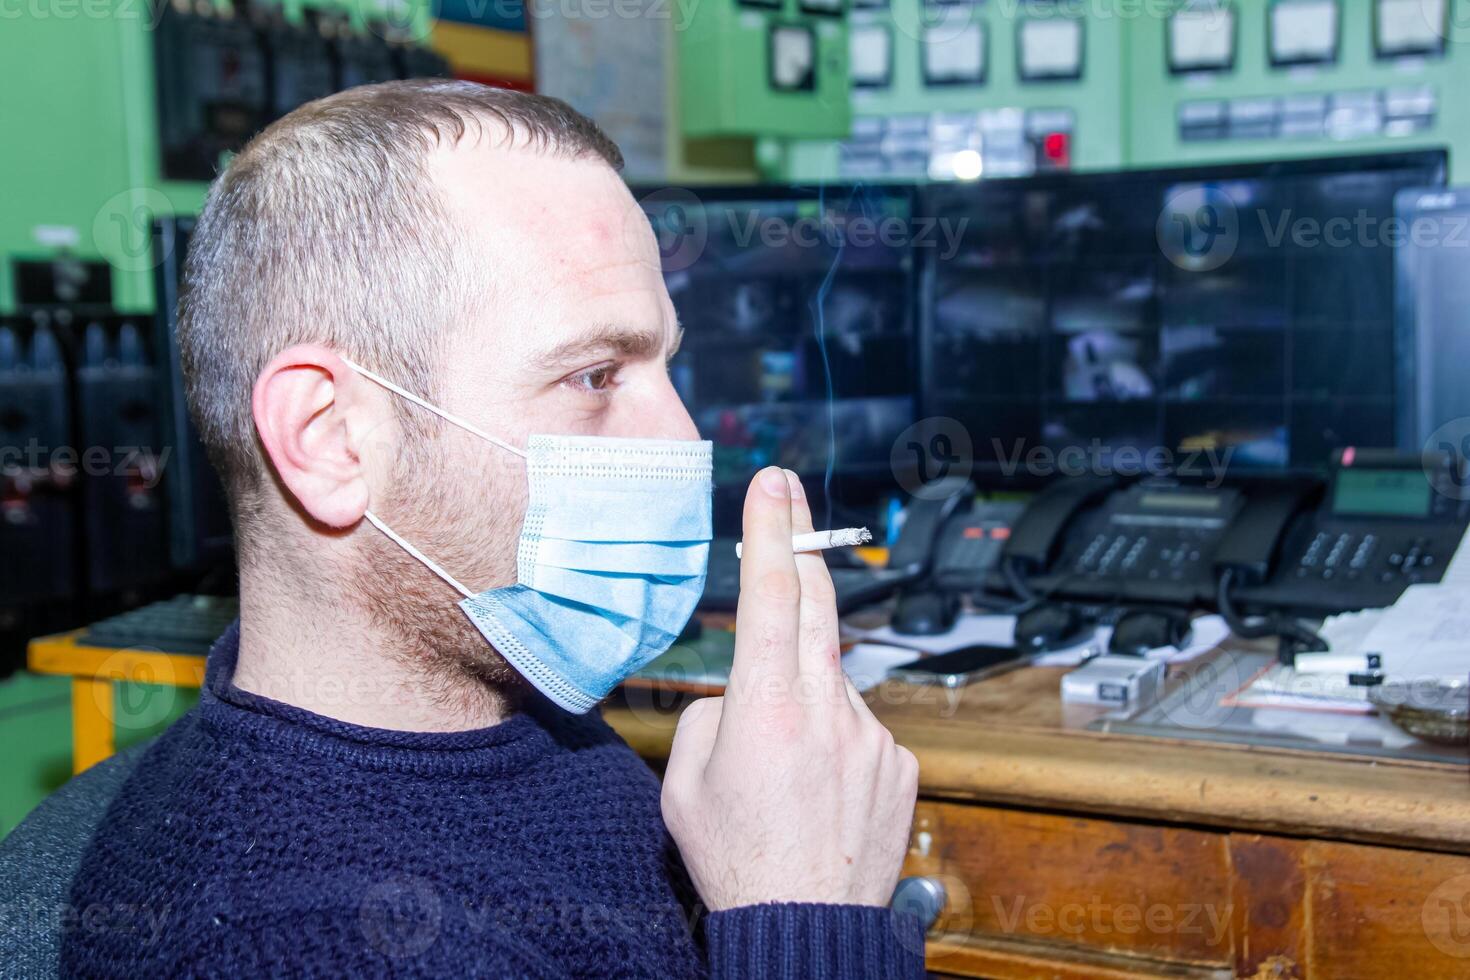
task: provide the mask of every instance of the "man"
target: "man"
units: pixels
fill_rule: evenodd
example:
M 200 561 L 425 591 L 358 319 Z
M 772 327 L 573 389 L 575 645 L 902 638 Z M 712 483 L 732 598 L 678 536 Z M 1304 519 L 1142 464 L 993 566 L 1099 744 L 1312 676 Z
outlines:
M 810 513 L 794 476 L 773 468 L 758 474 L 747 495 L 735 669 L 725 698 L 697 701 L 682 718 L 663 785 L 595 715 L 564 712 L 530 688 L 457 606 L 460 596 L 517 582 L 517 545 L 529 495 L 525 449 L 532 434 L 692 441 L 698 437 L 666 374 L 679 334 L 651 234 L 618 176 L 619 152 L 594 125 L 558 101 L 449 81 L 366 86 L 304 106 L 258 136 L 216 181 L 192 242 L 179 332 L 193 413 L 229 490 L 239 555 L 241 620 L 213 649 L 200 705 L 155 742 L 117 798 L 87 852 L 71 895 L 74 907 L 145 908 L 164 917 L 162 931 L 72 931 L 62 952 L 67 975 L 278 974 L 561 976 L 897 976 L 923 969 L 918 925 L 885 909 L 905 850 L 917 769 L 841 675 L 832 587 L 819 555 L 791 555 L 790 534 L 810 529 Z

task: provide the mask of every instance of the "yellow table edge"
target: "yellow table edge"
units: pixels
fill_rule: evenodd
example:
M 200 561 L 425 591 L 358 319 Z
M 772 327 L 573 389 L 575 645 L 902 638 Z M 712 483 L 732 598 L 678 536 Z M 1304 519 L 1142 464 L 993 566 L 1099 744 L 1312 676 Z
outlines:
M 36 673 L 71 677 L 73 756 L 73 774 L 79 773 L 115 754 L 113 683 L 120 680 L 138 683 L 197 688 L 203 684 L 206 657 L 199 655 L 167 653 L 155 650 L 92 647 L 77 642 L 83 631 L 78 630 L 34 639 L 28 644 L 27 661 L 29 669 Z

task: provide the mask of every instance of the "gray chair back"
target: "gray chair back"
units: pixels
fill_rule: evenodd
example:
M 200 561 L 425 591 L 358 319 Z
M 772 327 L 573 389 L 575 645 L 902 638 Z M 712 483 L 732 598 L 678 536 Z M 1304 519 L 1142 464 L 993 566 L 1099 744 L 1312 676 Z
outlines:
M 140 745 L 113 756 L 71 779 L 43 802 L 0 843 L 0 896 L 5 896 L 6 911 L 0 918 L 0 976 L 33 978 L 57 976 L 61 942 L 65 929 L 78 927 L 80 910 L 68 910 L 71 886 L 87 846 L 115 796 L 148 746 Z

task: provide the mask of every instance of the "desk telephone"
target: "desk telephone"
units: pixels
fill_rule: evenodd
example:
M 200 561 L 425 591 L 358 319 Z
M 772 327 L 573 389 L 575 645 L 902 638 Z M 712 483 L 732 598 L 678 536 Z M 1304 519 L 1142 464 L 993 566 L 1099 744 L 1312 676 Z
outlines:
M 1299 476 L 1237 480 L 1214 487 L 1179 479 L 1075 478 L 1056 483 L 1026 502 L 975 501 L 975 486 L 966 483 L 944 498 L 911 500 L 884 569 L 832 567 L 840 611 L 844 613 L 910 586 L 956 593 L 993 593 L 1109 604 L 1158 604 L 1194 608 L 1216 608 L 1223 579 L 1240 610 L 1315 616 L 1392 604 L 1409 584 L 1439 581 L 1470 521 L 1470 489 L 1448 454 L 1424 456 L 1350 448 L 1335 454 L 1329 478 Z M 738 595 L 738 569 L 731 544 L 715 543 L 704 607 L 733 609 Z
M 1410 583 L 1438 581 L 1470 522 L 1470 504 L 1445 491 L 1451 487 L 1451 459 L 1394 453 L 1351 449 L 1337 453 L 1330 478 L 1298 477 L 1252 480 L 1211 487 L 1180 480 L 1148 479 L 1133 483 L 1111 478 L 1083 478 L 1056 484 L 1038 495 L 1014 524 L 998 565 L 986 578 L 991 590 L 1100 602 L 1214 606 L 1222 574 L 1229 570 L 1234 600 L 1244 608 L 1313 616 L 1391 604 Z

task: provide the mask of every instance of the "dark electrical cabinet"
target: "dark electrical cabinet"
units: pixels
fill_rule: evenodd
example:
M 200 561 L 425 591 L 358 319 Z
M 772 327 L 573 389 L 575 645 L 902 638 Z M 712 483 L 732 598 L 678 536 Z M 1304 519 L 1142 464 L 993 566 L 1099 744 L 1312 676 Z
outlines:
M 0 465 L 0 553 L 8 557 L 0 563 L 0 607 L 70 595 L 74 576 L 75 529 L 69 490 L 76 480 L 66 466 L 71 439 L 67 372 L 57 339 L 46 326 L 0 325 L 0 446 L 4 447 Z
M 82 445 L 83 492 L 88 588 L 97 593 L 143 586 L 160 580 L 167 572 L 165 509 L 161 481 L 168 458 L 158 418 L 158 380 L 139 325 L 131 319 L 112 324 L 97 319 L 87 324 L 82 335 L 81 359 L 75 374 L 79 437 Z
M 450 77 L 451 71 L 448 61 L 431 48 L 415 45 L 400 47 L 398 54 L 401 78 L 425 78 Z
M 449 64 L 430 48 L 418 44 L 388 41 L 388 29 L 356 30 L 345 19 L 309 16 L 300 23 L 286 21 L 278 11 L 242 9 L 242 13 L 182 12 L 169 5 L 154 34 L 158 114 L 164 178 L 206 181 L 217 175 L 224 154 L 238 151 L 259 129 L 305 103 L 350 87 L 402 78 L 448 76 Z
M 167 6 L 154 35 L 160 138 L 164 177 L 185 180 L 211 180 L 215 174 L 223 153 L 239 149 L 268 119 L 268 77 L 265 53 L 254 27 L 243 18 L 184 13 Z
M 393 80 L 400 77 L 400 70 L 393 49 L 386 40 L 373 34 L 346 34 L 336 39 L 334 46 L 336 58 L 336 79 L 338 91 L 360 85 Z
M 261 32 L 261 40 L 265 48 L 269 82 L 269 114 L 272 121 L 286 114 L 301 104 L 330 94 L 336 90 L 331 44 L 315 24 L 296 25 L 274 18 Z

